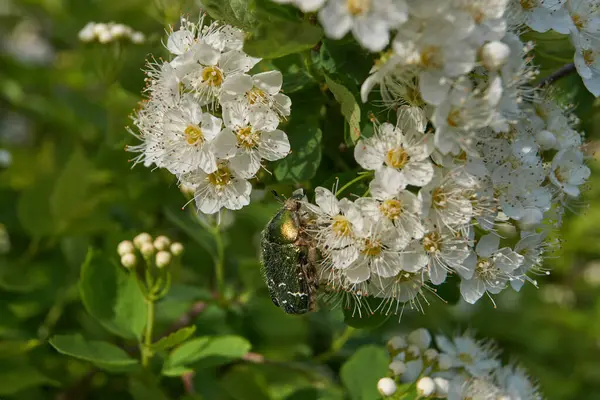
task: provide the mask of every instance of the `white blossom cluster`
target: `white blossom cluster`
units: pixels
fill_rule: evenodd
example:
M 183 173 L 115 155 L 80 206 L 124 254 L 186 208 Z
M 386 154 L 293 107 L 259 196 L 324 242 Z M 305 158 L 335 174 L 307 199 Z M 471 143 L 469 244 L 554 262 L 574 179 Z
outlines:
M 320 187 L 316 189 L 316 205 L 307 206 L 315 216 L 315 239 L 323 257 L 320 270 L 321 280 L 331 290 L 345 292 L 356 300 L 366 295 L 383 298 L 380 311 L 396 312 L 407 303 L 420 308 L 419 296 L 455 275 L 459 278 L 462 298 L 472 304 L 485 295 L 497 294 L 509 286 L 518 291 L 526 280 L 536 284 L 529 274 L 542 273 L 543 252 L 549 247 L 549 232 L 560 226 L 565 208 L 577 197 L 590 174 L 582 150 L 582 134 L 574 128 L 578 122 L 567 107 L 559 106 L 553 99 L 552 90 L 526 86 L 536 74 L 528 54 L 531 46 L 521 42 L 518 35 L 521 15 L 512 11 L 508 0 L 420 0 L 401 2 L 329 2 L 324 7 L 348 7 L 359 3 L 367 7 L 388 7 L 386 15 L 390 15 L 402 2 L 408 19 L 399 26 L 391 48 L 376 65 L 362 86 L 363 102 L 375 86 L 379 86 L 383 103 L 397 110 L 397 119 L 383 123 L 375 122 L 373 135 L 359 139 L 354 150 L 355 161 L 365 170 L 363 177 L 372 177 L 368 191 L 359 198 L 338 200 L 335 193 Z
M 549 30 L 568 35 L 575 48 L 574 64 L 586 87 L 597 98 L 600 94 L 600 0 L 513 0 L 512 5 L 518 18 L 530 28 L 538 32 L 545 32 Z
M 425 329 L 420 328 L 405 336 L 395 336 L 388 341 L 388 349 L 391 359 L 389 366 L 389 376 L 379 380 L 378 389 L 384 398 L 400 398 L 394 396 L 414 384 L 419 398 L 442 398 L 452 400 L 485 400 L 492 399 L 515 400 L 541 400 L 542 397 L 523 369 L 513 365 L 503 365 L 499 359 L 499 352 L 491 341 L 477 340 L 469 333 L 450 338 L 440 335 L 435 337 L 436 349 L 433 345 L 432 335 Z
M 124 24 L 111 22 L 105 23 L 89 22 L 78 34 L 79 40 L 86 43 L 97 42 L 105 44 L 121 40 L 127 40 L 135 44 L 140 44 L 144 43 L 146 39 L 144 34 Z
M 163 235 L 154 238 L 149 234 L 144 232 L 137 235 L 132 241 L 126 240 L 119 243 L 117 247 L 117 252 L 120 257 L 121 265 L 126 268 L 134 268 L 138 263 L 139 256 L 146 261 L 147 266 L 155 265 L 159 269 L 165 268 L 171 263 L 173 259 L 182 255 L 184 248 L 182 244 L 178 242 L 173 242 L 167 237 Z
M 207 26 L 201 20 L 198 24 L 182 19 L 180 30 L 170 32 L 166 45 L 173 58 L 169 61 L 154 61 L 149 63 L 146 93 L 148 97 L 133 119 L 138 132 L 133 134 L 143 142 L 127 150 L 140 153 L 134 161 L 166 169 L 177 176 L 181 184 L 195 189 L 194 198 L 199 212 L 213 214 L 224 208 L 236 210 L 249 204 L 252 187 L 248 180 L 254 178 L 261 167 L 262 160 L 273 161 L 285 157 L 291 149 L 286 133 L 277 128 L 281 120 L 290 114 L 291 100 L 281 92 L 282 74 L 278 71 L 269 71 L 250 75 L 249 71 L 261 60 L 249 56 L 242 51 L 243 32 L 235 28 L 215 22 Z

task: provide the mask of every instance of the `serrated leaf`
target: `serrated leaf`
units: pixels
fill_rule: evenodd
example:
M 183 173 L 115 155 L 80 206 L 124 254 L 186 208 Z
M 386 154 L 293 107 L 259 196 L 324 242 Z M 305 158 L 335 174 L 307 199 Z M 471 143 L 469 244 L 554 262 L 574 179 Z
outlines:
M 137 364 L 138 361 L 130 357 L 125 351 L 110 343 L 101 341 L 88 341 L 80 334 L 74 334 L 70 335 L 55 335 L 48 341 L 59 353 L 71 356 L 80 359 L 88 361 L 100 366 L 129 366 Z
M 208 336 L 194 339 L 187 342 L 174 349 L 169 355 L 165 363 L 162 373 L 167 376 L 178 376 L 188 371 L 187 367 L 193 364 L 203 368 L 212 367 L 230 362 L 243 356 L 250 350 L 251 346 L 249 342 L 242 337 L 230 335 L 223 336 Z
M 12 395 L 22 390 L 29 388 L 46 385 L 55 386 L 59 386 L 58 382 L 46 376 L 33 367 L 25 365 L 2 365 L 0 368 L 0 395 Z
M 31 236 L 38 237 L 49 235 L 54 232 L 55 226 L 55 221 L 52 214 L 49 199 L 54 187 L 54 181 L 49 177 L 45 176 L 39 178 L 34 184 L 22 192 L 17 205 L 17 213 L 22 226 Z
M 310 125 L 299 125 L 292 128 L 288 132 L 292 153 L 277 163 L 274 172 L 276 179 L 282 181 L 298 182 L 310 179 L 314 176 L 320 164 L 322 155 L 321 148 L 322 133 L 318 126 Z
M 87 257 L 82 267 L 80 279 L 80 290 L 82 301 L 87 311 L 107 329 L 113 333 L 128 339 L 138 339 L 141 335 L 146 323 L 146 305 L 145 300 L 137 284 L 135 275 L 127 273 L 113 263 L 108 261 L 105 256 L 90 249 Z
M 380 398 L 377 388 L 377 384 L 378 380 L 386 375 L 388 368 L 389 360 L 389 356 L 387 352 L 384 348 L 373 345 L 367 345 L 358 349 L 346 362 L 341 368 L 340 373 L 342 381 L 346 387 L 352 399 L 359 400 L 370 400 Z
M 152 344 L 152 350 L 157 352 L 162 351 L 168 350 L 184 342 L 196 332 L 196 328 L 194 325 L 182 328 L 174 332 Z
M 58 177 L 50 199 L 50 207 L 55 220 L 64 226 L 80 210 L 87 196 L 92 168 L 81 149 L 76 149 L 72 154 Z
M 248 31 L 255 27 L 257 22 L 253 5 L 253 0 L 203 0 L 202 4 L 204 9 L 213 19 L 218 20 L 224 23 L 232 25 L 242 29 Z
M 325 77 L 327 85 L 337 101 L 341 106 L 341 111 L 348 123 L 349 129 L 349 135 L 351 140 L 354 144 L 360 139 L 360 127 L 361 113 L 360 108 L 353 94 L 344 86 L 334 81 L 326 75 Z

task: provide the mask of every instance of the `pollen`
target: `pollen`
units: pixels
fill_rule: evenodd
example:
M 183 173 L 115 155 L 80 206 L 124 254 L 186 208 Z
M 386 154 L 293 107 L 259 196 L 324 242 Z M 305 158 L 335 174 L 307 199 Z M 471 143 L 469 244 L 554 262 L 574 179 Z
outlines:
M 431 232 L 424 236 L 422 243 L 424 250 L 428 253 L 438 253 L 441 249 L 442 239 L 439 233 L 434 231 L 435 232 Z
M 194 124 L 190 124 L 185 128 L 184 133 L 187 143 L 191 145 L 195 145 L 204 143 L 205 139 L 201 129 L 198 125 Z
M 577 28 L 579 30 L 581 30 L 585 28 L 585 20 L 580 16 L 576 14 L 572 14 L 571 18 L 574 24 Z
M 590 49 L 586 49 L 582 51 L 582 56 L 586 65 L 589 66 L 591 66 L 595 61 L 595 56 L 594 52 Z
M 333 217 L 334 221 L 332 225 L 332 229 L 335 234 L 339 237 L 347 237 L 351 235 L 351 227 L 350 223 L 347 218 L 341 215 L 337 215 Z
M 459 109 L 453 109 L 448 115 L 447 120 L 447 124 L 453 128 L 458 127 L 461 123 L 461 113 Z
M 373 0 L 346 0 L 346 5 L 348 10 L 351 15 L 356 16 L 361 15 L 366 13 L 370 10 L 371 2 Z
M 438 68 L 441 66 L 439 60 L 439 48 L 435 46 L 431 46 L 424 48 L 420 55 L 420 63 L 423 67 L 432 68 Z
M 362 250 L 361 249 L 362 254 L 367 255 L 365 256 L 375 257 L 380 255 L 382 251 L 382 245 L 380 241 L 376 240 L 366 239 L 364 243 L 364 246 Z
M 220 87 L 224 79 L 222 71 L 218 67 L 213 66 L 207 67 L 202 70 L 202 81 L 211 86 L 216 87 Z
M 526 10 L 529 10 L 534 8 L 538 6 L 538 0 L 520 0 L 521 7 Z
M 260 132 L 253 130 L 251 126 L 247 126 L 238 130 L 236 134 L 237 142 L 239 146 L 248 150 L 252 149 L 258 146 L 260 136 Z
M 406 166 L 409 161 L 409 154 L 401 147 L 400 147 L 389 150 L 387 153 L 385 162 L 389 166 L 395 168 L 400 169 Z
M 247 97 L 249 103 L 252 105 L 263 102 L 266 98 L 266 95 L 264 91 L 257 87 L 253 87 L 250 91 L 246 93 L 246 97 Z
M 208 174 L 207 179 L 213 186 L 220 187 L 226 186 L 232 180 L 232 176 L 231 172 L 227 166 L 220 165 L 216 171 L 210 174 Z
M 395 220 L 399 218 L 403 211 L 403 206 L 401 201 L 396 199 L 389 199 L 382 202 L 379 206 L 380 210 L 383 215 L 390 220 Z
M 432 193 L 432 199 L 433 205 L 437 208 L 442 209 L 446 207 L 448 202 L 448 195 L 441 187 L 437 187 Z

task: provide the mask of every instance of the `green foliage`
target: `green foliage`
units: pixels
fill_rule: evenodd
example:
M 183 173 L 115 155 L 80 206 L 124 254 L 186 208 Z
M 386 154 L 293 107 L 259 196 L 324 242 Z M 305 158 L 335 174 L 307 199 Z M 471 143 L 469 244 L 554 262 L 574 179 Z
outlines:
M 88 341 L 79 334 L 71 335 L 56 335 L 49 340 L 49 343 L 60 353 L 88 361 L 100 367 L 124 367 L 138 364 L 137 360 L 133 359 L 122 349 L 108 342 L 94 341 Z
M 356 143 L 360 137 L 360 128 L 361 112 L 357 102 L 354 96 L 347 88 L 340 84 L 335 82 L 327 76 L 325 76 L 326 82 L 336 99 L 340 104 L 342 113 L 346 120 L 349 126 L 349 136 L 352 144 Z
M 357 349 L 356 351 L 341 368 L 340 372 L 341 378 L 344 384 L 348 389 L 352 399 L 361 400 L 373 399 L 378 397 L 377 383 L 380 378 L 386 375 L 389 362 L 389 356 L 386 350 L 381 347 L 371 345 L 367 345 Z

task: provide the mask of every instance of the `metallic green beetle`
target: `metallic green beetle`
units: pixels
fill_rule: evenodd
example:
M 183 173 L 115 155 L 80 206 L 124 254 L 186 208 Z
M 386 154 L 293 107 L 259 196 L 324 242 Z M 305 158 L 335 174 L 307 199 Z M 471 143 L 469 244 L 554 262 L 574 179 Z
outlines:
M 292 197 L 286 200 L 282 208 L 269 222 L 263 231 L 261 237 L 262 268 L 267 286 L 273 303 L 289 314 L 302 314 L 314 310 L 315 304 L 315 293 L 317 288 L 316 269 L 315 271 L 316 250 L 305 232 L 305 226 L 300 212 L 303 193 L 295 193 Z

